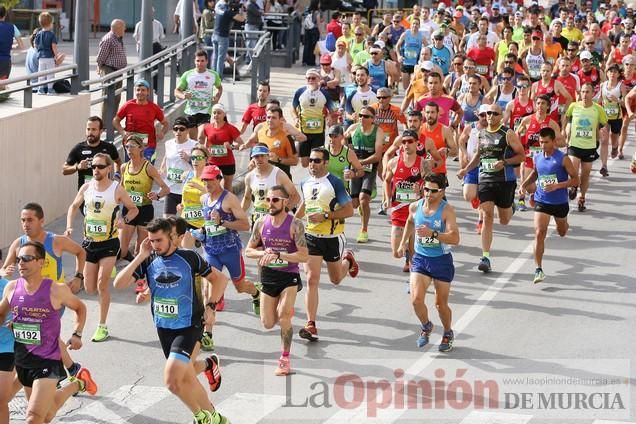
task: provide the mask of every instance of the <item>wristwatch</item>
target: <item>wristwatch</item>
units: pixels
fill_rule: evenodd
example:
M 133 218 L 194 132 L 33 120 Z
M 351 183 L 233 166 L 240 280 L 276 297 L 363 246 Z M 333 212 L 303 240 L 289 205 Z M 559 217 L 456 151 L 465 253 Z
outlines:
M 206 307 L 208 307 L 214 311 L 216 311 L 217 304 L 214 302 L 208 302 L 206 305 Z
M 330 219 L 329 214 L 329 212 L 325 212 L 323 215 L 323 216 L 325 220 L 329 220 Z
M 84 275 L 80 272 L 75 272 L 77 273 L 73 276 L 76 278 L 78 278 L 83 281 L 84 279 Z
M 72 333 L 72 337 L 73 336 L 77 337 L 81 339 L 82 337 L 82 332 L 78 331 L 76 331 Z
M 437 239 L 438 239 L 439 233 L 438 231 L 433 230 L 432 233 L 432 238 Z
M 220 217 L 219 222 L 218 226 L 219 226 L 223 225 L 225 221 L 221 218 Z
M 126 216 L 124 216 L 123 219 L 124 223 L 128 224 L 130 223 L 130 219 Z

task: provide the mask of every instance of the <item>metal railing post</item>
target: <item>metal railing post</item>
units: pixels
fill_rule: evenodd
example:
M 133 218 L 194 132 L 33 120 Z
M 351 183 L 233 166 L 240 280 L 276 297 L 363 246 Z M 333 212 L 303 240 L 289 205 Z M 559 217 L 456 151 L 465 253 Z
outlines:
M 292 26 L 294 18 L 291 15 L 287 17 L 287 26 L 288 28 L 287 33 L 286 48 L 287 52 L 285 60 L 285 67 L 290 68 L 294 61 L 294 46 L 295 42 L 294 38 L 295 36 L 294 31 Z
M 126 88 L 125 86 L 126 92 L 126 100 L 130 100 L 134 98 L 134 85 L 135 77 L 134 73 L 131 73 L 126 79 Z
M 166 63 L 162 62 L 157 65 L 157 85 L 156 89 L 157 97 L 157 103 L 159 107 L 163 107 L 164 103 L 164 87 L 165 83 L 164 81 L 165 75 L 165 64 Z
M 71 94 L 73 95 L 77 95 L 81 89 L 81 84 L 79 74 L 76 72 L 72 75 L 71 80 Z
M 176 87 L 177 71 L 177 59 L 176 55 L 170 58 L 170 70 L 169 93 L 169 98 L 171 103 L 174 103 L 176 101 L 176 97 L 174 91 Z
M 114 140 L 114 128 L 112 122 L 115 113 L 113 109 L 115 98 L 116 93 L 115 84 L 109 84 L 106 89 L 106 98 L 104 101 L 104 114 L 103 118 L 106 129 L 106 140 Z
M 30 80 L 27 80 L 27 86 L 23 94 L 23 107 L 26 108 L 32 108 L 32 104 L 33 90 L 32 86 L 30 84 Z
M 272 60 L 272 56 L 271 45 L 269 41 L 268 39 L 263 48 L 262 54 L 264 54 L 264 62 L 263 73 L 260 79 L 264 79 L 269 80 L 270 78 L 270 73 Z
M 251 72 L 250 70 L 251 77 L 250 98 L 251 103 L 255 103 L 257 100 L 257 93 L 259 77 L 259 72 L 260 64 L 262 61 L 262 52 L 256 56 L 252 56 L 252 60 L 256 63 L 252 63 Z

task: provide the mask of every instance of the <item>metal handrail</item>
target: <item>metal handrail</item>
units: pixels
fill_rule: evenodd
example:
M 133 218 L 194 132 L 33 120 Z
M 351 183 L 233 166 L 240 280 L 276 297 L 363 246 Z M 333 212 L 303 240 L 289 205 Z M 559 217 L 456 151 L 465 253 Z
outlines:
M 20 82 L 27 81 L 38 78 L 42 76 L 47 76 L 51 74 L 73 70 L 73 71 L 77 70 L 77 64 L 69 64 L 47 70 L 8 79 L 1 80 L 1 85 L 8 85 Z M 7 91 L 3 91 L 6 93 Z
M 0 86 L 5 87 L 17 83 L 26 82 L 26 84 L 13 89 L 0 89 L 0 95 L 5 95 L 18 92 L 23 92 L 23 108 L 32 108 L 32 99 L 33 89 L 39 87 L 47 85 L 70 78 L 71 80 L 71 89 L 70 94 L 77 95 L 80 89 L 79 78 L 77 70 L 78 68 L 77 64 L 69 64 L 30 74 L 0 81 Z M 71 70 L 71 74 L 58 75 L 53 78 L 33 83 L 30 80 L 50 75 L 63 73 Z

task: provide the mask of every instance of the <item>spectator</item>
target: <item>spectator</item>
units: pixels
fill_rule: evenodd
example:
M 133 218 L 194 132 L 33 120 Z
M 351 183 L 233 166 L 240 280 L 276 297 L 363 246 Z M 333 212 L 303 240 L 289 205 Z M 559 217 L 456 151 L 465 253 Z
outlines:
M 336 12 L 333 13 L 331 21 L 328 23 L 326 29 L 328 33 L 332 33 L 336 38 L 336 39 L 342 36 L 342 30 L 341 17 L 340 13 L 336 11 Z
M 273 47 L 276 50 L 284 48 L 286 37 L 286 30 L 281 30 L 275 29 L 270 31 L 272 35 Z M 272 5 L 270 9 L 270 13 L 275 13 L 282 14 L 287 13 L 287 5 L 285 0 L 272 0 Z M 283 27 L 283 18 L 280 16 L 270 16 L 266 22 L 268 27 Z
M 207 47 L 212 47 L 212 34 L 206 32 L 214 29 L 215 19 L 214 11 L 215 5 L 215 0 L 206 0 L 204 9 L 202 13 L 199 30 L 199 37 Z M 209 55 L 211 54 L 211 50 L 207 50 Z M 207 65 L 211 66 L 211 62 Z
M 41 29 L 36 35 L 34 43 L 38 53 L 38 70 L 40 72 L 55 68 L 56 64 L 56 56 L 58 55 L 57 40 L 53 30 L 53 17 L 47 12 L 41 12 L 38 19 Z M 52 81 L 47 86 L 41 85 L 38 90 L 38 94 L 54 94 Z M 39 83 L 54 79 L 54 73 L 48 75 L 39 77 Z
M 30 37 L 30 48 L 28 49 L 25 61 L 25 67 L 28 74 L 33 74 L 38 72 L 38 59 L 37 50 L 34 45 L 35 37 L 40 30 L 40 28 L 36 28 L 33 32 Z M 33 78 L 31 81 L 31 85 L 37 84 L 37 78 Z
M 246 56 L 249 60 L 249 64 L 251 67 L 251 57 L 253 52 L 251 51 L 255 46 L 259 36 L 259 35 L 249 31 L 259 31 L 262 29 L 263 17 L 263 9 L 261 9 L 255 0 L 249 0 L 246 10 L 247 10 L 247 17 L 245 25 L 247 44 L 248 51 Z
M 135 82 L 135 98 L 128 101 L 121 107 L 112 121 L 115 129 L 123 136 L 136 135 L 142 138 L 145 148 L 143 156 L 154 164 L 157 139 L 161 140 L 169 129 L 169 125 L 161 108 L 149 99 L 150 93 L 150 85 L 146 80 L 140 79 Z M 163 127 L 157 134 L 155 128 L 155 121 L 159 121 Z M 120 123 L 125 119 L 125 130 Z M 130 159 L 126 156 L 125 160 Z
M 5 21 L 7 10 L 4 5 L 0 5 L 0 79 L 8 79 L 10 74 L 12 65 L 11 62 L 11 51 L 14 39 L 15 39 L 20 49 L 24 48 L 22 41 L 20 37 L 20 33 L 16 26 L 11 23 Z
M 160 41 L 165 38 L 164 28 L 161 22 L 154 18 L 155 10 L 153 6 L 152 11 L 153 15 L 152 30 L 153 28 L 152 35 L 152 53 L 155 54 L 164 49 Z M 141 51 L 141 39 L 142 35 L 141 33 L 142 29 L 141 28 L 142 23 L 140 20 L 135 26 L 133 37 L 135 39 L 137 51 L 139 54 Z
M 319 7 L 319 0 L 311 0 L 308 8 L 307 15 L 303 20 L 304 35 L 303 46 L 303 65 L 312 66 L 316 66 L 314 50 L 320 38 L 320 28 L 322 24 L 322 19 Z
M 123 41 L 126 25 L 124 21 L 120 19 L 114 19 L 111 23 L 111 29 L 108 33 L 104 35 L 100 41 L 96 60 L 98 68 L 98 73 L 102 77 L 110 73 L 114 72 L 127 66 L 127 60 L 126 53 Z M 119 107 L 121 97 L 120 93 L 115 95 L 114 110 Z M 111 119 L 105 116 L 105 108 L 106 102 L 102 102 L 102 119 Z M 116 91 L 122 87 L 122 83 L 118 82 L 115 86 Z M 104 88 L 103 95 L 106 96 L 106 91 Z
M 245 22 L 245 16 L 240 13 L 238 8 L 234 7 L 230 7 L 226 0 L 220 0 L 215 7 L 215 27 L 212 42 L 214 49 L 214 58 L 213 62 L 214 68 L 221 78 L 223 78 L 225 58 L 229 49 L 229 37 L 231 28 L 234 21 L 241 22 Z
M 175 8 L 174 17 L 174 22 L 173 33 L 179 33 L 181 23 L 181 19 L 180 19 L 183 14 L 183 9 L 185 5 L 182 0 L 179 0 Z M 200 9 L 198 4 L 196 0 L 192 0 L 193 4 L 193 24 L 194 34 L 198 33 L 198 22 L 201 15 Z

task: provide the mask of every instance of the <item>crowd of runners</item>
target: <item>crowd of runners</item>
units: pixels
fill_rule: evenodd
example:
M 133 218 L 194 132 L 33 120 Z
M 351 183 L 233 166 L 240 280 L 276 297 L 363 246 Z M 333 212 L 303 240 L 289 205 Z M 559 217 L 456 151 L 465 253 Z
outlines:
M 165 359 L 164 382 L 192 413 L 195 423 L 225 423 L 229 420 L 216 411 L 196 375 L 204 373 L 213 393 L 221 386 L 220 359 L 215 353 L 198 360 L 200 350 L 214 352 L 214 324 L 222 319 L 227 283 L 248 297 L 265 330 L 280 326 L 281 353 L 274 373 L 282 377 L 291 373 L 292 320 L 299 292 L 304 289 L 306 321 L 297 336 L 312 343 L 319 340 L 319 285 L 324 261 L 329 281 L 337 286 L 360 272 L 353 250 L 346 248 L 346 220 L 359 213 L 361 223 L 356 239 L 358 255 L 364 255 L 371 221 L 390 220 L 391 234 L 386 246 L 409 274 L 409 293 L 418 324 L 416 346 L 426 347 L 433 330 L 424 296 L 432 284 L 442 330 L 438 351 L 451 352 L 454 342 L 449 295 L 455 271 L 451 248 L 461 242 L 456 210 L 444 195 L 449 183 L 463 185 L 463 197 L 474 209 L 475 231 L 480 234 L 482 254 L 475 261 L 476 272 L 491 272 L 495 215 L 502 226 L 509 223 L 516 211 L 534 210 L 535 285 L 546 278 L 542 265 L 547 228 L 553 218 L 559 236 L 567 235 L 570 204 L 580 213 L 603 206 L 586 202 L 593 172 L 609 177 L 608 159 L 624 159 L 628 128 L 636 110 L 636 62 L 633 11 L 618 7 L 592 11 L 568 1 L 551 10 L 487 2 L 481 7 L 437 5 L 431 9 L 415 6 L 410 13 L 386 15 L 374 27 L 336 14 L 326 27 L 335 51 L 320 54 L 320 68 L 305 70 L 306 85 L 290 90 L 291 114 L 284 114 L 280 101 L 271 98 L 269 81 L 259 82 L 256 102 L 246 109 L 239 125 L 230 124 L 222 98 L 222 78 L 208 67 L 207 52 L 197 51 L 193 68 L 182 75 L 174 94 L 186 103 L 185 113 L 170 127 L 161 109 L 153 102 L 149 81 L 135 81 L 135 98 L 122 105 L 112 123 L 122 136 L 123 152 L 102 138 L 104 125 L 100 116 L 88 117 L 85 140 L 71 150 L 62 168 L 65 175 L 78 175 L 78 194 L 70 205 L 63 236 L 46 231 L 44 206 L 30 201 L 18 212 L 24 234 L 12 243 L 0 271 L 0 323 L 0 423 L 9 423 L 8 403 L 23 386 L 28 400 L 27 423 L 50 422 L 68 397 L 79 392 L 95 394 L 98 388 L 89 371 L 71 358 L 71 352 L 82 347 L 87 310 L 77 294 L 82 289 L 99 299 L 99 323 L 90 340 L 107 342 L 111 290 L 135 286 L 137 304 L 149 301 Z M 250 159 L 241 196 L 232 191 L 237 165 L 233 151 L 248 151 Z M 66 308 L 74 320 L 71 335 L 62 335 L 60 321 Z M 63 273 L 62 256 L 75 256 L 75 275 Z M 254 267 L 257 282 L 248 279 L 245 267 Z M 448 173 L 447 161 L 458 161 L 457 172 Z M 292 181 L 302 166 L 310 176 Z M 73 231 L 82 232 L 81 245 L 72 240 Z M 78 211 L 83 215 L 81 229 L 74 227 Z M 163 211 L 156 211 L 152 203 L 162 200 Z

